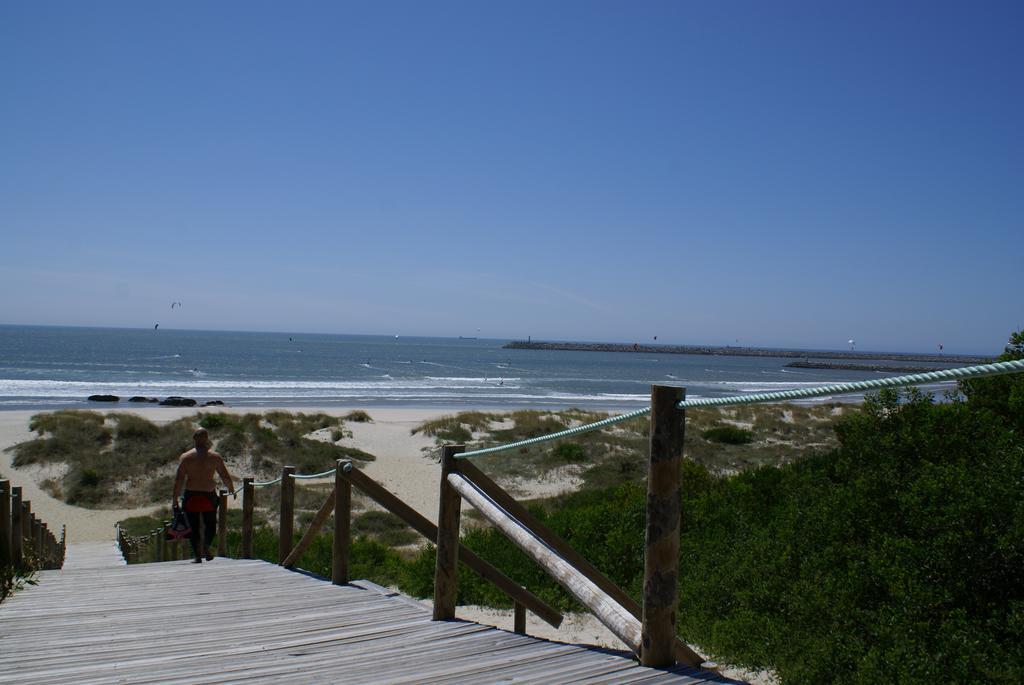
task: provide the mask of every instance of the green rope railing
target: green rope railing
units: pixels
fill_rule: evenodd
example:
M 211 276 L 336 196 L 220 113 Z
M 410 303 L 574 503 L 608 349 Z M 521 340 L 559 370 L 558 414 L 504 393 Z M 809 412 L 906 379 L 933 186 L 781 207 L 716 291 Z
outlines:
M 336 469 L 331 469 L 321 473 L 315 474 L 293 474 L 290 476 L 294 479 L 313 479 L 326 477 L 330 475 L 334 475 L 336 473 Z
M 310 479 L 323 478 L 334 474 L 336 469 L 331 469 L 321 473 L 311 474 L 291 474 L 291 478 L 300 480 L 305 479 Z M 278 484 L 282 481 L 282 477 L 279 477 L 273 480 L 264 482 L 253 482 L 252 487 L 265 487 Z M 243 486 L 234 491 L 236 495 L 243 490 L 244 486 Z
M 805 399 L 877 389 L 915 385 L 924 383 L 1011 374 L 1024 371 L 1024 360 L 1013 360 L 1002 362 L 877 379 L 783 391 L 716 398 L 705 398 L 681 401 L 677 406 L 682 409 L 701 407 L 739 405 L 795 399 Z M 651 411 L 650 406 L 632 412 L 547 435 L 528 439 L 504 445 L 468 451 L 456 455 L 456 460 L 496 453 L 551 441 L 600 429 L 646 415 Z

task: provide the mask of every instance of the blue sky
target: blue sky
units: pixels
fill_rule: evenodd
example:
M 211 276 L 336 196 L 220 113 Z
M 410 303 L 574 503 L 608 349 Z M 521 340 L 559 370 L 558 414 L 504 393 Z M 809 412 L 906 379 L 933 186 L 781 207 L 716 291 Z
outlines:
M 1013 2 L 517 2 L 2 3 L 0 12 L 0 323 L 186 328 L 629 341 L 843 348 L 851 337 L 863 349 L 991 352 L 1024 324 L 1019 294 L 1024 256 L 1024 74 L 1024 4 Z

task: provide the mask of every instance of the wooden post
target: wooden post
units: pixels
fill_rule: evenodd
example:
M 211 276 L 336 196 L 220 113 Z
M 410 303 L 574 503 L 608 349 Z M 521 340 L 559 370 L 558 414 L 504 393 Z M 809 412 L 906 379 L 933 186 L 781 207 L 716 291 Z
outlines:
M 681 488 L 680 477 L 685 427 L 685 412 L 676 405 L 685 398 L 685 389 L 666 386 L 652 386 L 650 430 L 650 446 L 646 510 L 645 563 L 641 649 L 640 659 L 643 666 L 668 667 L 675 663 L 674 649 L 677 623 L 679 547 L 681 508 Z
M 454 620 L 457 595 L 458 559 L 460 528 L 461 496 L 448 482 L 448 474 L 458 472 L 455 455 L 465 451 L 464 446 L 446 445 L 442 447 L 441 473 L 434 587 L 433 620 Z
M 348 584 L 348 565 L 350 534 L 351 506 L 351 483 L 344 477 L 347 472 L 352 471 L 353 465 L 349 460 L 338 460 L 336 467 L 335 482 L 335 493 L 334 524 L 332 550 L 332 582 L 337 585 Z
M 250 477 L 243 480 L 243 502 L 241 556 L 244 559 L 251 559 L 253 555 L 253 524 L 254 502 L 254 493 L 253 478 Z
M 160 562 L 165 561 L 166 541 L 164 540 L 164 536 L 161 529 L 155 529 L 152 534 L 156 549 L 156 557 L 155 561 Z
M 44 565 L 41 530 L 43 521 L 33 514 L 31 521 L 29 536 L 29 541 L 34 553 L 38 569 L 42 569 Z
M 38 553 L 40 561 L 40 568 L 46 569 L 50 567 L 50 555 L 48 547 L 48 529 L 47 524 L 40 519 L 35 530 Z
M 284 466 L 280 486 L 279 531 L 279 552 L 278 559 L 279 563 L 283 562 L 291 551 L 293 539 L 294 515 L 294 494 L 295 482 L 292 476 L 296 470 L 293 466 Z
M 526 635 L 526 607 L 517 601 L 514 604 L 514 632 L 520 634 Z
M 33 517 L 31 509 L 31 502 L 22 500 L 22 526 L 21 530 L 23 557 L 23 563 L 35 563 L 33 546 L 31 532 L 31 528 Z
M 227 524 L 228 494 L 226 490 L 221 489 L 219 493 L 219 501 L 217 525 L 217 556 L 223 557 L 227 557 Z
M 11 505 L 10 480 L 0 480 L 0 566 L 12 564 L 11 521 Z
M 23 511 L 22 502 L 22 487 L 11 487 L 11 557 L 12 563 L 17 567 L 24 565 L 24 556 L 22 515 Z

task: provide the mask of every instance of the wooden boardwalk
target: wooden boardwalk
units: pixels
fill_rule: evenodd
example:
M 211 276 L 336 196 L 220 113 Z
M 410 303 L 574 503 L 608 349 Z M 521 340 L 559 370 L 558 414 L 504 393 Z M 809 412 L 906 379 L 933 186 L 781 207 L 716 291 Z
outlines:
M 366 581 L 340 586 L 261 561 L 221 559 L 199 565 L 181 561 L 125 566 L 113 542 L 70 545 L 64 570 L 42 572 L 39 586 L 27 588 L 0 604 L 0 683 L 32 684 L 139 683 L 244 683 L 273 682 L 318 683 L 677 683 L 736 682 L 684 667 L 667 670 L 642 668 L 624 653 L 553 642 L 463 621 L 433 622 L 427 607 Z

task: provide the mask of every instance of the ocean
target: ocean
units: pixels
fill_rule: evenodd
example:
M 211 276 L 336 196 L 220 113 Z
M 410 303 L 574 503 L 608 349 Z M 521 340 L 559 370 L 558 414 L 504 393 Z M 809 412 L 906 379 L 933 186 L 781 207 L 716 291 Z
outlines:
M 120 407 L 132 396 L 154 397 L 183 396 L 202 402 L 218 400 L 229 406 L 435 407 L 449 409 L 583 408 L 628 411 L 648 404 L 651 384 L 685 386 L 689 398 L 738 395 L 881 377 L 881 372 L 786 368 L 787 358 L 504 349 L 507 340 L 415 337 L 27 326 L 0 325 L 0 409 L 108 408 L 116 405 L 87 402 L 88 395 L 109 394 L 121 397 Z M 857 400 L 857 395 L 813 400 Z M 934 391 L 954 387 L 951 383 L 929 387 Z

